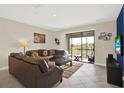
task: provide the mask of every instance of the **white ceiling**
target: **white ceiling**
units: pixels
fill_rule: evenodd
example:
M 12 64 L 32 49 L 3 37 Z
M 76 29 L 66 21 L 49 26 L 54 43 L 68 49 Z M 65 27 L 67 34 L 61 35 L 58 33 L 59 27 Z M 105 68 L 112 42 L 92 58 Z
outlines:
M 122 6 L 121 4 L 102 4 L 104 5 L 97 4 L 93 5 L 89 4 L 62 4 L 45 4 L 39 5 L 41 4 L 34 4 L 36 5 L 30 4 L 21 5 L 15 4 L 17 5 L 0 5 L 0 17 L 2 17 L 13 20 L 23 23 L 24 23 L 36 26 L 53 31 L 58 31 L 60 30 L 69 28 L 84 25 L 99 22 L 107 21 L 116 20 L 117 17 L 119 13 Z

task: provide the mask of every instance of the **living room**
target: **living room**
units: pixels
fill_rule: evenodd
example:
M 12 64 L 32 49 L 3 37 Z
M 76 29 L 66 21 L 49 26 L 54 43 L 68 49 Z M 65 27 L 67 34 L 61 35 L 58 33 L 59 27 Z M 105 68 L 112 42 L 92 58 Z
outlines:
M 49 87 L 76 88 L 76 87 L 83 88 L 87 87 L 88 88 L 99 87 L 103 88 L 104 87 L 108 87 L 113 88 L 118 86 L 107 83 L 106 68 L 106 59 L 108 56 L 108 54 L 112 54 L 115 59 L 118 58 L 119 64 L 121 68 L 122 73 L 124 73 L 123 59 L 123 55 L 118 55 L 115 51 L 115 38 L 116 36 L 124 33 L 119 32 L 118 25 L 120 29 L 121 22 L 116 20 L 122 19 L 119 16 L 124 9 L 123 4 L 112 4 L 96 5 L 98 4 L 90 5 L 82 5 L 84 4 L 76 5 L 68 5 L 70 4 L 64 5 L 65 4 L 60 5 L 52 4 L 54 5 L 44 4 L 19 4 L 21 5 L 15 4 L 5 4 L 0 6 L 0 32 L 1 30 L 0 39 L 1 44 L 0 49 L 1 53 L 0 54 L 0 76 L 1 74 L 0 83 L 1 81 L 0 87 L 39 87 L 43 88 L 44 87 Z M 54 60 L 53 64 L 61 71 L 54 73 L 51 77 L 55 76 L 58 77 L 58 81 L 52 82 L 49 84 L 45 84 L 45 80 L 49 79 L 50 75 L 48 73 L 48 77 L 41 80 L 42 84 L 34 85 L 36 82 L 28 84 L 27 85 L 28 81 L 29 80 L 25 81 L 26 77 L 19 78 L 22 73 L 17 72 L 18 64 L 18 60 L 12 57 L 17 53 L 23 54 L 24 55 L 28 55 L 28 51 L 39 50 L 38 52 L 34 51 L 33 56 L 40 55 L 42 49 L 46 51 L 47 49 L 47 54 L 43 53 L 43 54 L 48 56 L 44 59 L 51 61 L 51 55 L 55 57 L 59 56 L 59 59 Z M 89 31 L 94 31 L 94 48 L 90 50 L 94 51 L 94 64 L 87 63 L 83 62 L 84 61 L 79 62 L 72 60 L 73 50 L 69 52 L 69 44 L 67 34 L 71 34 L 79 32 L 81 36 L 81 40 L 83 36 L 82 32 L 87 32 Z M 62 51 L 68 51 L 67 56 L 69 56 L 69 60 L 67 60 L 60 58 L 61 54 L 65 56 L 65 52 Z M 81 42 L 81 46 L 80 53 L 75 55 L 81 55 L 81 60 L 83 57 L 82 48 L 82 40 Z M 22 72 L 25 73 L 29 71 L 27 68 L 28 66 L 24 68 L 23 63 L 21 68 L 26 70 Z M 29 58 L 24 60 L 33 60 L 30 64 L 36 64 L 33 59 Z M 73 66 L 78 63 L 81 64 L 80 67 L 76 68 Z M 59 77 L 58 73 L 63 73 L 67 75 L 67 79 L 63 74 Z M 72 73 L 66 72 L 66 69 L 73 70 Z M 32 78 L 35 74 L 33 72 L 36 67 L 35 66 L 30 75 L 32 72 Z M 88 75 L 91 79 L 86 79 Z M 27 83 L 23 85 L 24 82 L 27 82 Z M 59 80 L 62 83 L 58 83 Z M 29 65 L 30 70 L 32 69 Z M 124 15 L 122 12 L 122 17 Z M 21 59 L 20 63 L 23 61 Z M 4 79 L 8 81 L 4 81 Z M 80 78 L 85 77 L 82 79 Z M 51 52 L 52 49 L 52 54 Z M 49 54 L 49 59 L 48 57 Z

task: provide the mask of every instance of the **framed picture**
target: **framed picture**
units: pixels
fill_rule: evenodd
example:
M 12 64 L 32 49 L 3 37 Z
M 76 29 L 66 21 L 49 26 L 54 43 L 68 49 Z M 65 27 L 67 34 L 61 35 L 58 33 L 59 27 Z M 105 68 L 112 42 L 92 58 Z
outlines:
M 34 43 L 45 43 L 45 34 L 35 33 L 34 34 Z

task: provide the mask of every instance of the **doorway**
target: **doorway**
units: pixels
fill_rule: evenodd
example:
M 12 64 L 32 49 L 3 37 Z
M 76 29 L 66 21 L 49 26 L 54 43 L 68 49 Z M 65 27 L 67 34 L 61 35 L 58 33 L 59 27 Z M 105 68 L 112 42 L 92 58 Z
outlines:
M 67 34 L 68 42 L 68 50 L 71 55 L 72 59 L 76 61 L 91 63 L 95 63 L 92 61 L 94 61 L 95 53 L 94 54 L 95 50 L 94 52 L 95 48 L 95 39 L 94 41 L 95 37 L 94 31 L 95 30 L 91 31 L 80 32 Z

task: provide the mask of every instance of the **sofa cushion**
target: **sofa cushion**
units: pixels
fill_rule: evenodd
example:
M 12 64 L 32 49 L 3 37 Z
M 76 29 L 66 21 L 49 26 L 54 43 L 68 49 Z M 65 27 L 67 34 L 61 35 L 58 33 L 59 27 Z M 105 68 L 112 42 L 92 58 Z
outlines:
M 55 50 L 48 50 L 48 55 L 50 56 L 55 55 Z
M 10 53 L 11 58 L 12 57 L 15 57 L 18 53 Z
M 19 55 L 15 56 L 15 58 L 22 60 L 24 56 L 25 55 Z
M 65 51 L 63 50 L 55 50 L 55 55 L 64 55 L 65 53 Z
M 40 59 L 41 58 L 37 58 L 37 59 L 29 56 L 25 56 L 21 58 L 23 59 L 23 61 L 34 64 L 38 64 L 38 63 Z
M 18 59 L 22 60 L 23 57 L 25 56 L 27 56 L 22 53 L 12 53 L 9 55 Z
M 23 55 L 23 53 L 10 53 L 11 58 L 12 57 L 16 57 L 18 55 Z
M 28 57 L 23 57 L 23 61 L 28 62 L 30 63 L 39 65 L 41 71 L 44 73 L 49 71 L 49 67 L 46 60 L 42 59 L 40 56 L 34 57 L 26 56 Z

